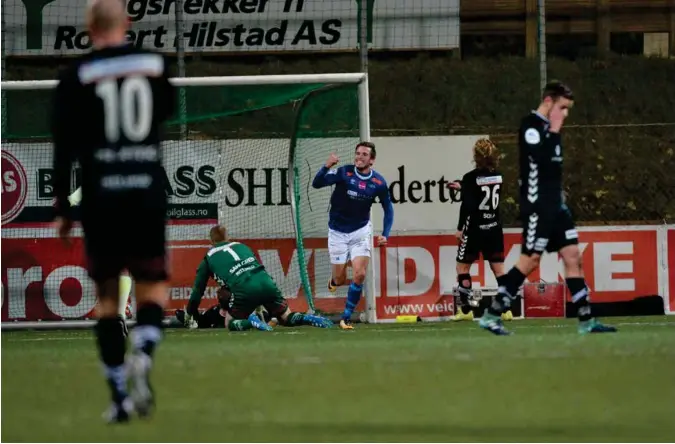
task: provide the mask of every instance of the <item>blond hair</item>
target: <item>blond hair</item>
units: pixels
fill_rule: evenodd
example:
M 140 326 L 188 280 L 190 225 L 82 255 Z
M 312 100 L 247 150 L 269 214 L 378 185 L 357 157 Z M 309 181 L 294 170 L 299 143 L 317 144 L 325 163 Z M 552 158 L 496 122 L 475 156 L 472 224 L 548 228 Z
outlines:
M 86 18 L 90 32 L 105 33 L 109 32 L 124 25 L 127 20 L 126 7 L 126 3 L 122 0 L 90 0 L 87 5 Z
M 224 225 L 215 225 L 210 230 L 210 239 L 213 244 L 219 243 L 227 240 L 227 231 Z
M 473 148 L 473 157 L 477 168 L 481 169 L 496 170 L 499 163 L 499 152 L 495 144 L 491 140 L 484 138 L 477 140 Z

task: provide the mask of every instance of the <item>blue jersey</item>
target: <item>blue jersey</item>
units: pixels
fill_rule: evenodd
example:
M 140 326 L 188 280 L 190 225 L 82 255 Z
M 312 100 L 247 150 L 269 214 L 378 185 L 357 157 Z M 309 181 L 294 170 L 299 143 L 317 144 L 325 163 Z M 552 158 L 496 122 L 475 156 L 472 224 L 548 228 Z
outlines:
M 328 186 L 335 185 L 330 201 L 329 228 L 342 233 L 350 233 L 367 225 L 370 220 L 370 211 L 375 198 L 378 197 L 384 210 L 383 236 L 388 237 L 393 223 L 393 206 L 390 198 L 387 184 L 384 178 L 372 169 L 368 175 L 360 175 L 353 165 L 346 165 L 333 170 L 323 166 L 313 180 L 312 186 L 317 189 Z

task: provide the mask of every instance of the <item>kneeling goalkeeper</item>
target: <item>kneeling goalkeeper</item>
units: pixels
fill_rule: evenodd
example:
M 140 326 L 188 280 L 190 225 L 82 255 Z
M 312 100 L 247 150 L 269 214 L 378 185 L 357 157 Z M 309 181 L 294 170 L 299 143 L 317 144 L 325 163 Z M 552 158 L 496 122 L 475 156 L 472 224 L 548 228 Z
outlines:
M 292 312 L 273 279 L 259 262 L 250 248 L 242 243 L 230 241 L 224 226 L 214 226 L 210 231 L 211 248 L 200 263 L 186 311 L 185 324 L 189 326 L 198 314 L 198 308 L 210 276 L 212 276 L 220 286 L 226 288 L 231 295 L 228 306 L 222 308 L 226 310 L 225 324 L 230 331 L 242 331 L 254 328 L 265 331 L 271 331 L 272 327 L 259 318 L 255 312 L 256 308 L 262 305 L 272 317 L 277 318 L 280 323 L 287 326 L 309 325 L 322 328 L 330 328 L 333 322 L 323 317 L 302 313 Z
M 177 309 L 175 312 L 176 319 L 180 324 L 189 329 L 226 328 L 225 319 L 228 315 L 227 310 L 232 295 L 225 287 L 221 287 L 218 291 L 217 300 L 219 301 L 214 305 L 207 309 L 199 312 L 198 315 L 187 317 L 185 309 Z M 278 320 L 271 317 L 267 311 L 262 306 L 256 309 L 256 314 L 265 322 L 272 327 L 278 326 Z

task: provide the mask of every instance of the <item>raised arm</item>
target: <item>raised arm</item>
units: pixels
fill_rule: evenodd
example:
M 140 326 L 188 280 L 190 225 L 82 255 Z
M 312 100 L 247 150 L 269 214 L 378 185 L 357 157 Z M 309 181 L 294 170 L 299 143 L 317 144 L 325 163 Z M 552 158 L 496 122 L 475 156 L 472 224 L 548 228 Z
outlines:
M 198 309 L 209 279 L 211 272 L 206 258 L 204 258 L 198 266 L 195 279 L 189 301 L 186 310 L 186 315 L 192 317 L 196 316 L 198 313 Z M 186 316 L 186 322 L 188 317 Z
M 325 165 L 321 167 L 321 168 L 316 175 L 312 183 L 313 188 L 317 189 L 333 185 L 338 183 L 342 181 L 342 175 L 340 169 L 331 170 L 332 167 L 338 163 L 338 159 L 335 154 L 331 154 L 328 159 Z

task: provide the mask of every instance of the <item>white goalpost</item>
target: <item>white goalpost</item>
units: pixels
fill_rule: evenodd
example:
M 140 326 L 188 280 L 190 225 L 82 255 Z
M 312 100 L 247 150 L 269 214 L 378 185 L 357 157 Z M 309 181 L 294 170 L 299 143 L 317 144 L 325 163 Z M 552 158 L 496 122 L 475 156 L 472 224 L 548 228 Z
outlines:
M 168 310 L 182 308 L 187 302 L 197 260 L 206 248 L 205 231 L 216 221 L 225 224 L 233 237 L 251 244 L 290 302 L 306 309 L 329 313 L 345 301 L 323 291 L 330 267 L 326 246 L 329 189 L 313 190 L 307 184 L 331 152 L 337 152 L 342 164 L 351 162 L 357 141 L 370 141 L 368 76 L 364 73 L 244 76 L 172 78 L 171 83 L 186 90 L 187 112 L 174 121 L 162 146 L 170 209 L 168 229 L 171 287 Z M 51 188 L 52 151 L 47 124 L 52 91 L 57 85 L 57 80 L 0 82 L 8 120 L 2 135 L 3 171 L 7 165 L 17 184 L 7 209 L 3 195 L 2 246 L 3 253 L 2 330 L 86 328 L 92 326 L 96 302 L 93 284 L 86 274 L 81 228 L 73 229 L 73 245 L 69 250 L 61 244 L 50 224 L 52 199 Z M 364 294 L 366 322 L 377 323 L 374 267 L 370 265 Z M 188 137 L 182 138 L 171 130 L 181 124 L 188 127 Z M 73 173 L 75 189 L 79 175 L 76 167 Z M 210 290 L 205 298 L 207 303 L 216 293 Z

